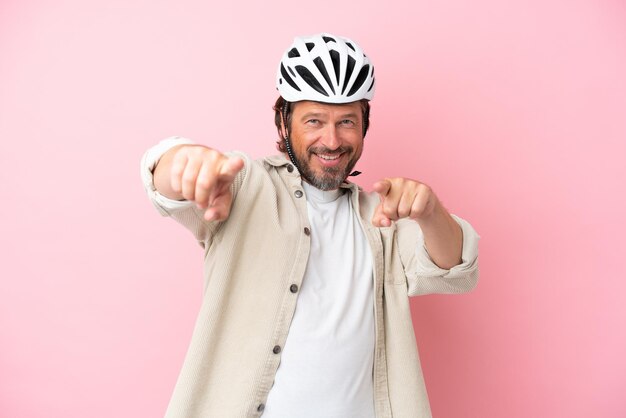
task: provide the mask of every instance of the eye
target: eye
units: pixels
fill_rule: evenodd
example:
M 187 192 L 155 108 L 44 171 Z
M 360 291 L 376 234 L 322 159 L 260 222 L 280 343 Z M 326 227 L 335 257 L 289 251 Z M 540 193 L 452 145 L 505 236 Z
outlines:
M 340 123 L 345 126 L 350 126 L 350 127 L 355 125 L 355 122 L 353 120 L 349 119 L 345 119 L 340 122 Z
M 306 121 L 306 124 L 316 126 L 321 122 L 317 119 L 310 119 Z

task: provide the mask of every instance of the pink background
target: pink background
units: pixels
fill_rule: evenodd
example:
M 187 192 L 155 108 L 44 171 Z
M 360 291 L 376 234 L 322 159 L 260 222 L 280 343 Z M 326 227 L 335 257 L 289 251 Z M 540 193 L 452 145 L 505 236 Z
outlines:
M 382 176 L 409 176 L 430 184 L 451 211 L 469 220 L 481 235 L 481 279 L 474 293 L 460 296 L 430 295 L 412 300 L 415 327 L 434 417 L 626 417 L 626 312 L 624 275 L 626 115 L 626 6 L 620 1 L 599 0 L 497 1 L 373 1 L 261 2 L 86 1 L 72 0 L 34 1 L 3 0 L 0 4 L 0 258 L 0 417 L 162 417 L 184 356 L 201 299 L 201 250 L 187 231 L 156 213 L 143 193 L 138 164 L 143 151 L 165 136 L 183 135 L 223 150 L 241 149 L 256 157 L 274 152 L 275 131 L 273 126 L 274 74 L 280 56 L 295 35 L 328 31 L 356 39 L 375 62 L 378 86 L 359 182 L 367 188 Z

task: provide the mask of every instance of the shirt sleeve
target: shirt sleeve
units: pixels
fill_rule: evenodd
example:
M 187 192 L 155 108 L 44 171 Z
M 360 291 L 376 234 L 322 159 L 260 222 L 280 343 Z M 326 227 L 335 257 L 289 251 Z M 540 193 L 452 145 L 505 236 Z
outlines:
M 154 184 L 153 173 L 156 166 L 163 155 L 172 148 L 178 145 L 195 143 L 189 139 L 177 136 L 173 136 L 165 139 L 160 142 L 146 151 L 141 161 L 141 176 L 144 188 L 150 200 L 162 216 L 171 216 L 174 212 L 188 208 L 194 203 L 186 200 L 180 201 L 167 198 L 158 192 Z
M 204 216 L 204 209 L 198 208 L 194 202 L 186 200 L 175 200 L 165 197 L 156 190 L 153 179 L 153 171 L 161 157 L 169 150 L 175 146 L 185 144 L 195 144 L 190 139 L 179 137 L 171 137 L 163 140 L 146 151 L 141 161 L 141 175 L 144 187 L 150 200 L 161 215 L 171 217 L 192 232 L 199 244 L 205 248 L 224 221 L 205 221 Z M 250 158 L 245 154 L 237 151 L 224 153 L 225 155 L 240 157 L 244 162 L 244 167 L 236 176 L 231 186 L 233 197 L 235 199 L 239 190 L 242 186 L 250 165 Z
M 413 296 L 436 293 L 462 293 L 471 291 L 476 285 L 479 277 L 478 258 L 478 242 L 480 237 L 469 222 L 451 213 L 451 215 L 460 226 L 463 233 L 463 243 L 461 263 L 449 269 L 442 269 L 433 262 L 426 249 L 421 228 L 417 235 L 417 241 L 405 267 L 409 296 Z

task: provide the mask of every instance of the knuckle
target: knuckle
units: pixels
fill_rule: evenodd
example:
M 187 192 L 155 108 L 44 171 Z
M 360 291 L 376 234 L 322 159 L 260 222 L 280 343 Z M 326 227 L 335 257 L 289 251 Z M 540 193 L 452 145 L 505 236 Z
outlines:
M 197 174 L 192 172 L 186 171 L 182 176 L 182 181 L 187 184 L 194 183 L 196 183 L 195 182 L 197 178 Z
M 195 189 L 197 190 L 194 191 L 195 196 L 195 200 L 199 203 L 209 202 L 208 201 L 208 196 L 206 192 L 207 191 Z
M 396 210 L 385 210 L 383 213 L 387 218 L 392 219 L 394 220 L 398 218 L 398 215 Z
M 213 160 L 215 155 L 220 153 L 210 148 L 203 145 L 192 145 L 185 149 L 185 156 L 190 160 L 196 161 L 201 160 Z
M 189 154 L 196 155 L 202 154 L 204 151 L 208 149 L 208 148 L 203 145 L 195 144 L 191 145 L 190 145 L 185 149 L 187 150 Z
M 195 179 L 186 177 L 183 177 L 181 183 L 183 188 L 186 189 L 190 190 L 195 188 Z
M 424 215 L 424 208 L 422 207 L 416 207 L 418 208 L 413 208 L 415 209 L 411 211 L 411 216 L 414 218 L 418 218 Z
M 400 208 L 398 211 L 398 213 L 399 217 L 403 218 L 408 217 L 411 212 L 410 209 L 404 208 Z
M 203 158 L 213 161 L 218 160 L 222 155 L 221 153 L 211 148 L 206 147 L 202 147 L 201 151 L 200 149 L 200 154 L 201 154 Z
M 173 164 L 171 168 L 171 175 L 175 177 L 180 177 L 184 171 L 184 164 L 174 163 Z
M 173 156 L 173 163 L 179 163 L 183 161 L 187 158 L 188 154 L 188 148 L 186 147 L 182 147 L 175 152 Z
M 198 178 L 196 182 L 196 186 L 197 188 L 206 190 L 210 188 L 211 184 L 211 183 L 210 179 L 209 179 L 205 177 L 201 178 Z

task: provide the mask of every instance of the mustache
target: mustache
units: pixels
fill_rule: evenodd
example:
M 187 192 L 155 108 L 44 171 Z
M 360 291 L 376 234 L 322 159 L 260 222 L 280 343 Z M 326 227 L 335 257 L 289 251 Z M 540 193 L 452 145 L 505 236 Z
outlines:
M 353 147 L 349 146 L 342 146 L 335 149 L 331 149 L 324 146 L 319 146 L 317 147 L 311 147 L 308 149 L 308 153 L 311 154 L 337 155 L 344 153 L 350 153 L 353 151 Z

